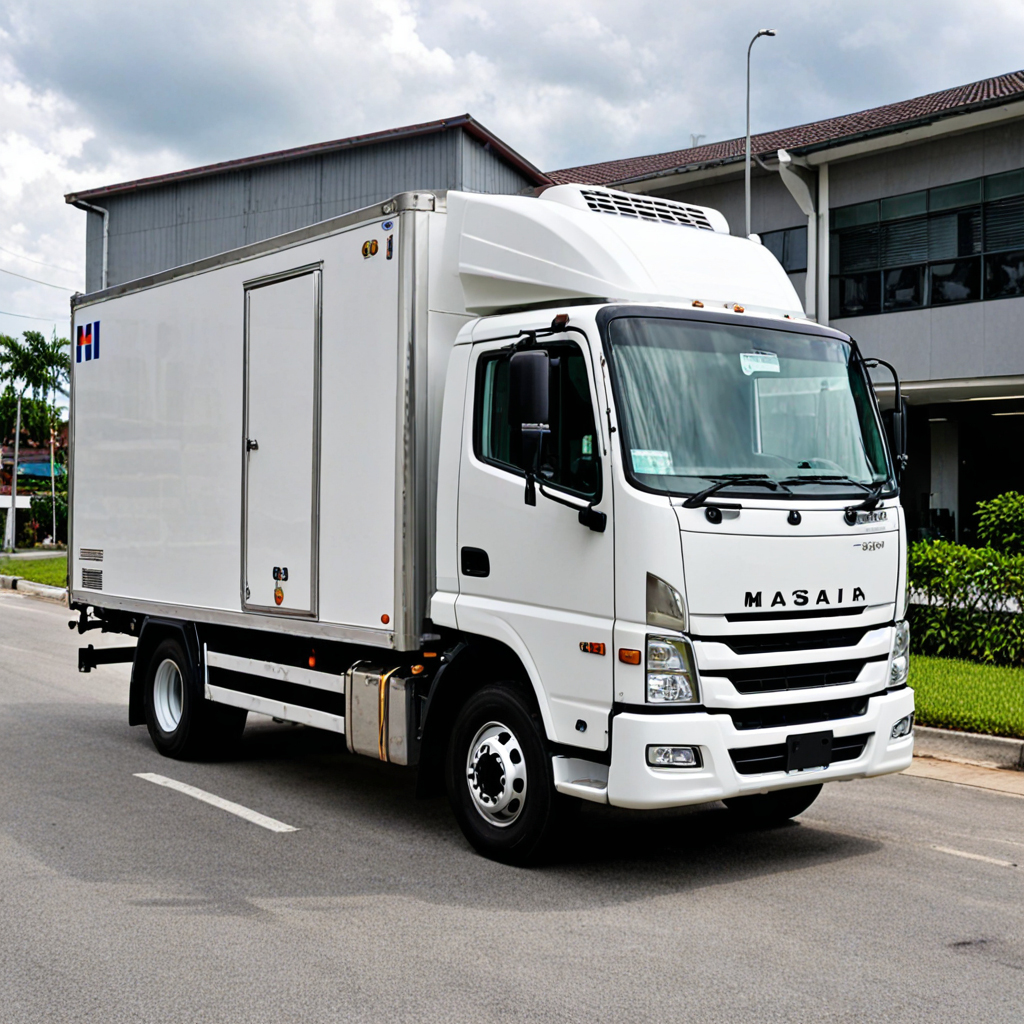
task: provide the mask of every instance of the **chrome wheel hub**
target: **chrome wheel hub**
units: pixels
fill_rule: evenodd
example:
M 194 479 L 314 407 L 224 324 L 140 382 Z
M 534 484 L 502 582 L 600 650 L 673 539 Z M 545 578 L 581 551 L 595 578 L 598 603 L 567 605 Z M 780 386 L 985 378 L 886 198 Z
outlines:
M 165 733 L 174 733 L 181 721 L 183 701 L 183 680 L 178 666 L 172 659 L 165 659 L 158 667 L 155 674 L 153 686 L 153 697 L 154 711 L 158 726 Z
M 527 789 L 526 764 L 518 741 L 509 727 L 497 722 L 489 722 L 479 730 L 470 745 L 467 761 L 467 780 L 470 794 L 476 810 L 492 825 L 506 827 L 514 822 L 523 810 Z

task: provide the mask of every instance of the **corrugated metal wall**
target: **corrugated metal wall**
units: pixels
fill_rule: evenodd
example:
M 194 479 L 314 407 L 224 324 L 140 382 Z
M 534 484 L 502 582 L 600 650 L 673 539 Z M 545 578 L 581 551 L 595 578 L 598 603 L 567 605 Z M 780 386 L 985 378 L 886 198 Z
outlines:
M 110 210 L 108 285 L 119 284 L 302 227 L 385 199 L 401 191 L 416 189 L 451 189 L 515 195 L 533 183 L 460 128 L 423 136 L 403 139 L 180 182 L 96 201 Z M 88 213 L 86 284 L 87 292 L 101 287 L 102 251 L 102 216 Z

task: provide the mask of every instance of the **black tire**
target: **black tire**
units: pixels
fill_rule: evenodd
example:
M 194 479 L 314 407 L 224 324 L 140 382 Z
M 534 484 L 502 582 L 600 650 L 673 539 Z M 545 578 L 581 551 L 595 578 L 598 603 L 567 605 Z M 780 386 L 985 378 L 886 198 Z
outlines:
M 204 698 L 196 669 L 183 644 L 174 637 L 159 642 L 150 657 L 144 679 L 143 697 L 146 724 L 153 743 L 161 755 L 182 760 L 205 759 L 232 751 L 241 735 L 247 718 L 246 710 L 211 703 Z
M 458 823 L 470 844 L 482 855 L 508 864 L 527 865 L 547 858 L 579 802 L 557 793 L 554 786 L 550 756 L 547 752 L 541 722 L 524 699 L 512 686 L 497 684 L 475 692 L 458 713 L 449 741 L 445 772 L 449 799 Z
M 725 800 L 724 803 L 739 823 L 745 826 L 759 828 L 767 828 L 777 826 L 802 813 L 813 803 L 823 788 L 820 784 L 803 786 L 768 793 L 737 797 Z

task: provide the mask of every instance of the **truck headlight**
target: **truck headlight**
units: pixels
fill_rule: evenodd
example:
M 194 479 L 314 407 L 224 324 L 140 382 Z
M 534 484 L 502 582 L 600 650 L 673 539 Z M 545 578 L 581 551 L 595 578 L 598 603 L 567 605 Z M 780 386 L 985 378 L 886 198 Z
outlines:
M 896 624 L 892 658 L 890 664 L 890 672 L 889 687 L 898 687 L 906 684 L 909 674 L 909 658 L 910 634 L 909 625 L 905 619 Z
M 647 700 L 653 703 L 700 703 L 699 686 L 692 648 L 686 639 L 676 638 L 648 637 L 646 666 Z

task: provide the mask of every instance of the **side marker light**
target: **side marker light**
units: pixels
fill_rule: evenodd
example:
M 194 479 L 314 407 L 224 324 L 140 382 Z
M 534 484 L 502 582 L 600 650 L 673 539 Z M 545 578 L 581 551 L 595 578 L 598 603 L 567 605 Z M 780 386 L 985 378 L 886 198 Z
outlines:
M 641 651 L 633 649 L 619 649 L 618 656 L 620 661 L 626 664 L 637 665 L 641 664 Z

